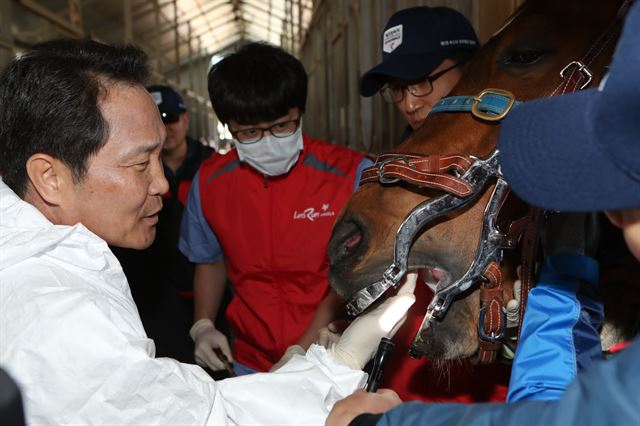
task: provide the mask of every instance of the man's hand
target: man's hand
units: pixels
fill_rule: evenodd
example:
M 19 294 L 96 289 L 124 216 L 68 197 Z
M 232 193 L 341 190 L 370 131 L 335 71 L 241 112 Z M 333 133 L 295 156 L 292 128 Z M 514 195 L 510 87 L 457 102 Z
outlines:
M 417 274 L 413 273 L 407 275 L 397 294 L 389 298 L 370 311 L 359 316 L 349 325 L 340 338 L 338 342 L 331 345 L 329 350 L 336 361 L 348 366 L 353 369 L 361 370 L 364 366 L 373 356 L 382 337 L 392 337 L 406 318 L 406 313 L 415 300 L 413 293 L 415 289 Z
M 361 414 L 368 413 L 375 414 L 384 413 L 402 403 L 397 393 L 389 389 L 382 389 L 374 393 L 369 393 L 362 390 L 358 390 L 344 399 L 339 401 L 335 404 L 326 420 L 325 426 L 344 426 L 349 425 L 354 418 Z
M 214 349 L 219 349 L 229 362 L 233 362 L 229 343 L 227 338 L 223 333 L 216 329 L 213 323 L 210 319 L 201 319 L 194 324 L 191 329 L 189 334 L 195 343 L 195 359 L 197 364 L 203 367 L 207 367 L 214 371 L 225 370 L 225 363 L 215 353 Z

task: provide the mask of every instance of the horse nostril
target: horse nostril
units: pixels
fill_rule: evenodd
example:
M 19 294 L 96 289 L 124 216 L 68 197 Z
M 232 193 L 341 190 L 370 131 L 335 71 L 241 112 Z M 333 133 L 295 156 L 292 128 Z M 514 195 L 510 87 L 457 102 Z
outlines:
M 349 250 L 350 250 L 357 246 L 362 240 L 362 234 L 361 232 L 357 232 L 347 240 L 344 244 L 345 248 Z
M 365 238 L 363 230 L 359 224 L 353 220 L 343 220 L 337 224 L 332 236 L 329 249 L 330 263 L 335 264 L 344 260 L 362 247 Z

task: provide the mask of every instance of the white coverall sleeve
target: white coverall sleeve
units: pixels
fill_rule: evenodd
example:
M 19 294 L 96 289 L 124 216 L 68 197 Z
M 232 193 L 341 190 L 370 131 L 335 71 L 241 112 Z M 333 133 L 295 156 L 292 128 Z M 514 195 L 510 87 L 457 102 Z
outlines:
M 295 355 L 283 366 L 274 373 L 260 373 L 228 379 L 218 382 L 219 394 L 222 398 L 229 417 L 230 423 L 240 425 L 323 425 L 334 403 L 351 394 L 358 388 L 363 388 L 367 377 L 365 373 L 335 362 L 325 348 L 314 344 L 307 351 L 305 356 Z
M 42 274 L 20 268 L 21 291 L 4 293 L 6 305 L 11 311 L 2 316 L 3 337 L 12 343 L 4 348 L 0 361 L 19 382 L 25 401 L 25 410 L 30 424 L 207 425 L 244 424 L 322 424 L 334 403 L 364 384 L 365 374 L 335 363 L 323 347 L 313 346 L 305 356 L 296 356 L 277 373 L 258 374 L 215 382 L 199 366 L 185 364 L 166 358 L 155 359 L 153 343 L 144 334 L 135 306 L 130 298 L 115 294 L 106 297 L 89 284 L 84 291 L 69 288 L 62 283 L 70 277 L 51 268 L 46 279 Z
M 3 344 L 0 350 L 0 362 L 17 381 L 22 391 L 28 424 L 161 425 L 187 424 L 192 425 L 225 424 L 227 419 L 223 402 L 217 395 L 217 384 L 198 366 L 185 364 L 166 358 L 154 359 L 154 343 L 146 337 L 131 297 L 93 281 L 89 275 L 85 286 L 68 284 L 76 278 L 55 266 L 45 270 L 35 261 L 25 261 L 22 267 L 1 275 L 3 279 L 2 305 L 5 312 L 0 314 Z

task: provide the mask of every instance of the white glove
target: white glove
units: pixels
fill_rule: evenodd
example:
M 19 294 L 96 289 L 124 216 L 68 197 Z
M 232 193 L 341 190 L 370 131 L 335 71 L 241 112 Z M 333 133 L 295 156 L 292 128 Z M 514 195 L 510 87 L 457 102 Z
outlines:
M 406 318 L 407 311 L 415 301 L 414 291 L 417 277 L 417 273 L 411 273 L 406 276 L 405 280 L 395 296 L 390 297 L 374 309 L 356 318 L 343 333 L 339 341 L 331 346 L 330 350 L 335 360 L 357 370 L 361 370 L 373 356 L 382 337 L 392 337 Z
M 318 331 L 318 335 L 316 340 L 314 343 L 328 349 L 333 345 L 338 343 L 343 332 L 346 328 L 350 322 L 343 320 L 339 320 L 329 323 L 327 326 L 322 328 Z
M 197 364 L 203 367 L 208 367 L 214 371 L 225 370 L 225 363 L 220 357 L 216 355 L 215 350 L 218 350 L 227 358 L 228 362 L 233 362 L 229 343 L 227 338 L 223 333 L 216 329 L 213 323 L 210 319 L 201 319 L 192 326 L 189 333 L 195 344 L 195 359 Z
M 302 346 L 298 345 L 292 345 L 287 348 L 284 354 L 279 361 L 274 364 L 269 371 L 272 372 L 277 370 L 285 364 L 295 355 L 300 355 L 304 356 L 306 354 L 306 350 Z

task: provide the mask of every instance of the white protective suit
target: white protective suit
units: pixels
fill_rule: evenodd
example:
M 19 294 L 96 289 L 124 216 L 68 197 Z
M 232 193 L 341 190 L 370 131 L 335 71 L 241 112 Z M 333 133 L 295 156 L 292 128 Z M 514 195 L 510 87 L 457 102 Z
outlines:
M 154 359 L 154 342 L 147 338 L 122 269 L 105 242 L 82 225 L 68 226 L 53 225 L 36 208 L 21 199 L 0 180 L 0 364 L 19 382 L 23 395 L 28 424 L 108 424 L 113 425 L 134 424 L 192 425 L 215 424 L 323 424 L 334 402 L 348 395 L 364 383 L 365 375 L 335 362 L 322 347 L 313 345 L 305 357 L 297 356 L 276 373 L 259 374 L 215 382 L 199 367 L 164 358 Z

